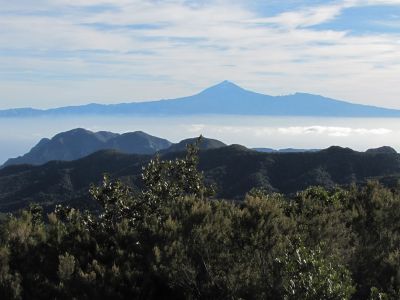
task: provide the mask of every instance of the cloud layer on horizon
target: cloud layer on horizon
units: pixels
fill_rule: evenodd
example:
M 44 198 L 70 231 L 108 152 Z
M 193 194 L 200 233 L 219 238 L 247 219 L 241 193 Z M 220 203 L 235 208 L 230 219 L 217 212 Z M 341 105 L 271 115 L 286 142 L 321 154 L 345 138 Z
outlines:
M 319 125 L 311 126 L 290 126 L 286 127 L 256 126 L 217 126 L 202 124 L 192 124 L 188 130 L 190 132 L 197 134 L 202 134 L 203 132 L 226 133 L 242 135 L 252 135 L 260 137 L 266 137 L 276 135 L 305 136 L 313 136 L 314 139 L 318 136 L 335 137 L 367 136 L 371 137 L 376 136 L 387 135 L 393 133 L 393 130 L 386 128 L 358 128 L 335 126 L 323 126 Z
M 285 5 L 278 1 L 253 1 L 237 0 L 233 1 L 161 0 L 64 0 L 12 1 L 0 0 L 0 37 L 3 42 L 0 46 L 0 94 L 1 108 L 22 106 L 51 107 L 92 102 L 111 103 L 183 96 L 192 94 L 210 85 L 225 79 L 231 80 L 246 88 L 273 95 L 303 91 L 366 104 L 400 108 L 398 76 L 400 72 L 400 0 L 386 0 L 288 1 L 292 5 Z M 376 11 L 375 19 L 354 18 L 358 11 Z

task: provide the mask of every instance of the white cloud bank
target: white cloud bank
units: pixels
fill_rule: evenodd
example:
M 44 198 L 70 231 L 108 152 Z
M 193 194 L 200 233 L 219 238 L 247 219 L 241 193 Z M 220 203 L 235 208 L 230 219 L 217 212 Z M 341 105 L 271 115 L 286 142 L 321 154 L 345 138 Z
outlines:
M 195 134 L 200 134 L 204 132 L 208 134 L 226 134 L 249 135 L 264 137 L 274 135 L 308 136 L 314 136 L 322 135 L 332 137 L 368 136 L 378 136 L 387 135 L 393 133 L 393 130 L 386 128 L 355 128 L 347 127 L 325 126 L 301 126 L 279 127 L 246 126 L 220 126 L 200 124 L 193 124 L 189 127 L 188 131 Z
M 363 128 L 338 127 L 325 126 L 312 126 L 308 127 L 293 127 L 279 128 L 278 131 L 280 134 L 301 135 L 307 135 L 311 134 L 318 135 L 325 135 L 333 137 L 348 137 L 354 135 L 386 135 L 392 133 L 392 130 L 384 128 L 375 128 L 371 129 Z
M 335 121 L 331 120 L 325 125 L 292 125 L 286 126 L 282 124 L 264 124 L 261 126 L 262 121 L 249 124 L 244 120 L 238 122 L 243 125 L 230 126 L 225 124 L 207 123 L 200 123 L 182 126 L 179 132 L 186 136 L 198 136 L 201 134 L 207 137 L 216 138 L 221 140 L 229 144 L 234 143 L 243 144 L 249 147 L 263 147 L 279 149 L 286 148 L 309 148 L 318 149 L 326 148 L 333 145 L 337 145 L 363 151 L 370 148 L 375 148 L 384 145 L 389 145 L 400 150 L 398 141 L 400 133 L 394 120 L 372 120 L 364 126 L 361 125 L 364 121 L 349 120 L 339 120 L 340 125 Z M 307 122 L 311 120 L 297 120 L 301 123 Z

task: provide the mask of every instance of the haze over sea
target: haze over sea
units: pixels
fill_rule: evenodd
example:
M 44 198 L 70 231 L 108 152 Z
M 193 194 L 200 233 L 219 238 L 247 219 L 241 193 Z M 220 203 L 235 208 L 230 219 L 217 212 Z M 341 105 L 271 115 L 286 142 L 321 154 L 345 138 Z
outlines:
M 207 137 L 218 139 L 228 144 L 241 144 L 250 148 L 261 147 L 278 149 L 287 148 L 316 149 L 337 145 L 363 151 L 367 149 L 384 145 L 393 146 L 398 152 L 400 148 L 400 129 L 398 125 L 399 119 L 383 118 L 326 118 L 304 117 L 269 117 L 208 115 L 208 116 L 176 117 L 108 117 L 100 116 L 62 117 L 12 118 L 0 119 L 0 145 L 0 164 L 9 158 L 18 156 L 27 152 L 42 138 L 46 137 L 50 138 L 60 132 L 80 127 L 95 131 L 109 131 L 120 133 L 140 130 L 153 135 L 168 139 L 174 143 L 185 138 L 198 136 L 202 134 Z

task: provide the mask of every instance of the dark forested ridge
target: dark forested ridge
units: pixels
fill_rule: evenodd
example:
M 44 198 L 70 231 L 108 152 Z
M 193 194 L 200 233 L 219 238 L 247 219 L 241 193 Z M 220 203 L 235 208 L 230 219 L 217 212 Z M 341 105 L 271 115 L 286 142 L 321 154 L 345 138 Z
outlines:
M 370 179 L 376 179 L 388 186 L 395 186 L 400 177 L 400 155 L 387 148 L 362 152 L 357 152 L 347 148 L 333 147 L 317 152 L 283 153 L 261 153 L 239 145 L 225 146 L 216 140 L 203 140 L 203 149 L 199 155 L 199 168 L 204 174 L 206 182 L 215 185 L 217 197 L 226 199 L 239 200 L 248 192 L 254 188 L 259 188 L 269 192 L 277 192 L 290 195 L 313 185 L 318 185 L 330 189 L 338 185 L 345 186 L 355 183 L 363 184 Z M 67 162 L 55 161 L 39 166 L 10 166 L 0 170 L 0 212 L 14 211 L 36 201 L 49 208 L 60 202 L 76 207 L 93 209 L 93 202 L 87 200 L 89 184 L 101 182 L 104 173 L 109 174 L 111 178 L 119 179 L 135 189 L 141 186 L 141 168 L 151 160 L 151 155 L 124 154 L 110 150 L 104 150 L 78 160 Z M 161 154 L 162 159 L 174 159 L 183 155 L 182 143 L 174 146 L 178 152 L 170 151 Z
M 33 205 L 14 215 L 5 216 L 0 223 L 0 299 L 264 299 L 291 300 L 306 299 L 357 300 L 400 299 L 400 257 L 399 253 L 400 191 L 398 187 L 387 189 L 375 182 L 370 182 L 362 187 L 338 188 L 328 191 L 321 187 L 310 187 L 290 197 L 255 188 L 238 202 L 216 200 L 212 186 L 204 184 L 203 175 L 197 171 L 198 158 L 194 147 L 189 147 L 187 154 L 178 159 L 162 160 L 158 157 L 148 162 L 141 175 L 143 185 L 134 191 L 119 181 L 110 181 L 106 176 L 99 186 L 91 186 L 88 201 L 94 201 L 100 209 L 94 213 L 81 211 L 65 206 L 57 206 L 50 214 L 43 213 L 41 206 Z M 269 156 L 235 147 L 205 151 L 201 156 L 212 154 L 212 158 L 217 159 L 221 153 L 237 160 L 236 153 L 270 162 L 284 155 Z M 357 156 L 349 149 L 330 148 L 320 153 L 320 159 L 327 155 L 336 157 L 333 162 L 347 161 L 346 155 Z M 359 156 L 358 163 L 368 156 L 372 165 L 390 158 L 379 153 Z M 102 152 L 84 159 L 80 163 L 93 163 L 97 156 L 102 156 L 104 161 L 110 158 L 112 153 Z M 119 163 L 130 161 L 134 165 L 141 156 L 123 155 L 118 154 Z M 17 169 L 23 172 L 32 167 L 16 166 L 1 171 L 11 173 Z M 54 163 L 46 164 L 47 168 L 59 164 L 72 167 L 71 163 Z M 304 155 L 300 157 L 311 165 L 312 159 Z M 360 167 L 355 163 L 352 170 L 356 170 Z M 260 163 L 257 159 L 248 165 Z M 216 163 L 211 158 L 208 164 Z

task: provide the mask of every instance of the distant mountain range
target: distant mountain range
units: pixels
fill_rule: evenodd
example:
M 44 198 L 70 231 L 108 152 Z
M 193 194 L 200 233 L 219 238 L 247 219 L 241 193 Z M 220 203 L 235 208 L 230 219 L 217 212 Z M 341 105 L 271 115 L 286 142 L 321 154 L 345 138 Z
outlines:
M 27 153 L 25 155 L 7 160 L 3 166 L 27 164 L 34 165 L 41 165 L 50 161 L 70 161 L 79 159 L 98 151 L 103 150 L 112 150 L 127 154 L 139 154 L 152 155 L 157 152 L 164 153 L 182 151 L 186 151 L 186 145 L 195 143 L 196 138 L 186 139 L 176 144 L 164 139 L 156 137 L 140 131 L 121 134 L 103 131 L 99 132 L 93 132 L 82 128 L 78 128 L 65 132 L 59 133 L 50 139 L 44 138 Z M 200 150 L 213 149 L 226 146 L 225 144 L 217 140 L 205 138 L 203 137 L 199 146 Z
M 94 132 L 81 128 L 77 128 L 72 130 L 60 133 L 51 138 L 43 138 L 27 153 L 19 157 L 8 159 L 1 168 L 13 165 L 42 165 L 51 161 L 70 161 L 77 160 L 101 150 L 110 150 L 125 154 L 152 155 L 158 153 L 162 155 L 173 152 L 181 152 L 186 151 L 187 144 L 194 144 L 198 138 L 191 138 L 185 139 L 177 143 L 173 143 L 165 139 L 159 137 L 153 136 L 141 131 L 131 132 L 120 134 L 104 131 Z M 261 148 L 254 148 L 250 150 L 266 153 L 298 153 L 317 152 L 322 149 L 305 149 L 287 148 L 283 149 Z M 209 150 L 228 146 L 219 140 L 202 137 L 199 147 L 200 150 Z M 371 154 L 387 153 L 397 154 L 396 150 L 387 146 L 379 148 L 365 151 Z M 242 146 L 246 151 L 248 149 Z
M 167 140 L 152 136 L 140 131 L 131 133 L 119 134 L 108 132 L 93 132 L 80 128 L 58 134 L 51 139 L 44 138 L 26 154 L 20 157 L 7 160 L 4 166 L 22 164 L 40 165 L 52 160 L 69 161 L 81 158 L 100 150 L 111 149 L 124 153 L 133 154 L 153 154 L 158 151 L 169 147 L 173 144 Z
M 198 115 L 203 114 L 236 115 L 283 116 L 307 116 L 330 117 L 400 117 L 400 110 L 391 109 L 351 103 L 328 98 L 322 96 L 303 93 L 283 96 L 270 96 L 246 90 L 227 80 L 195 95 L 176 99 L 142 102 L 125 103 L 108 105 L 94 104 L 56 108 L 45 110 L 26 108 L 0 110 L 0 117 L 24 117 L 47 116 L 61 116 L 66 115 L 70 116 L 87 115 L 141 115 L 146 116 L 169 115 Z
M 276 153 L 262 153 L 236 145 L 200 150 L 199 167 L 204 173 L 206 182 L 216 186 L 218 198 L 231 199 L 240 199 L 253 188 L 261 188 L 267 191 L 291 194 L 313 185 L 319 185 L 327 188 L 355 183 L 363 184 L 370 179 L 378 180 L 388 186 L 396 185 L 400 177 L 400 156 L 390 146 L 359 153 L 348 148 L 332 147 L 316 152 Z M 48 210 L 60 203 L 83 209 L 97 209 L 96 204 L 87 193 L 91 184 L 99 184 L 104 173 L 108 173 L 112 178 L 121 180 L 136 190 L 142 184 L 141 177 L 142 167 L 148 163 L 152 155 L 125 154 L 112 150 L 102 150 L 80 159 L 72 161 L 52 161 L 40 166 L 22 165 L 9 166 L 0 170 L 0 212 L 9 212 L 25 207 L 32 202 L 38 202 Z M 173 159 L 180 157 L 185 153 L 172 151 L 161 154 L 161 159 Z

